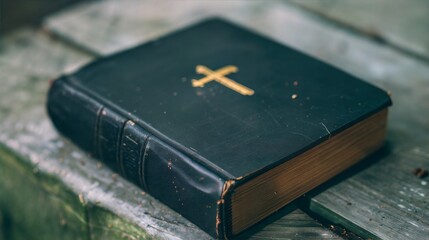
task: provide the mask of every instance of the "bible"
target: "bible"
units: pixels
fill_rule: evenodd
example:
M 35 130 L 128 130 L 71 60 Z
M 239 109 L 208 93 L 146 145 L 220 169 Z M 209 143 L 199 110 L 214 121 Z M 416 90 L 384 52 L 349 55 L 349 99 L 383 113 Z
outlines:
M 236 236 L 300 196 L 333 177 L 380 148 L 384 142 L 390 98 L 385 91 L 327 64 L 237 25 L 214 17 L 133 48 L 108 56 L 100 58 L 70 74 L 61 76 L 53 82 L 48 94 L 47 111 L 53 123 L 60 133 L 123 176 L 216 238 L 230 238 Z

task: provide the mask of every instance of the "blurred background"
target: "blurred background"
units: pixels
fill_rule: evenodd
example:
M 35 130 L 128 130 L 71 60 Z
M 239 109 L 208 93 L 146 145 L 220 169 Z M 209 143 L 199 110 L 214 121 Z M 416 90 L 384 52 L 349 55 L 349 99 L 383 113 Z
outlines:
M 95 59 L 151 40 L 177 29 L 211 16 L 223 17 L 317 58 L 391 92 L 394 104 L 390 111 L 386 152 L 371 159 L 371 163 L 332 181 L 295 202 L 272 218 L 255 228 L 245 238 L 263 239 L 426 239 L 429 234 L 428 174 L 429 160 L 429 0 L 297 0 L 285 1 L 263 0 L 241 1 L 216 0 L 212 1 L 172 0 L 161 1 L 131 0 L 0 0 L 0 239 L 141 239 L 150 238 L 173 239 L 211 239 L 204 232 L 114 173 L 58 135 L 45 113 L 46 94 L 50 81 Z

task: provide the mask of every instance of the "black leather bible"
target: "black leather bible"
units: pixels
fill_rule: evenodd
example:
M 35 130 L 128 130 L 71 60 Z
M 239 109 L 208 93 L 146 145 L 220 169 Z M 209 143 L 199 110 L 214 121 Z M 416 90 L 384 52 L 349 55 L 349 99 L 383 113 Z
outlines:
M 125 51 L 99 59 L 69 75 L 60 77 L 51 85 L 47 105 L 48 112 L 57 129 L 76 144 L 185 217 L 214 237 L 229 238 L 234 237 L 293 200 L 336 175 L 378 149 L 383 144 L 386 128 L 387 108 L 392 102 L 386 92 L 329 65 L 253 32 L 220 19 L 210 19 Z

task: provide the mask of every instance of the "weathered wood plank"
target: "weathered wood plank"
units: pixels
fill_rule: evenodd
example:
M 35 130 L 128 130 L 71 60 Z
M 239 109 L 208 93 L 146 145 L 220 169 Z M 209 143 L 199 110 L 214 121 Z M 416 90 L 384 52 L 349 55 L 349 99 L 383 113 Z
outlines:
M 138 1 L 134 0 L 116 1 L 112 0 L 99 3 L 91 3 L 81 4 L 72 10 L 56 14 L 46 19 L 45 26 L 54 33 L 73 43 L 77 44 L 92 53 L 105 55 L 150 40 L 204 18 L 214 15 L 227 15 L 242 22 L 247 22 L 249 26 L 258 25 L 269 26 L 271 21 L 275 21 L 275 16 L 266 15 L 267 9 L 274 8 L 280 4 L 272 1 L 256 2 L 234 1 L 211 2 L 207 1 Z M 273 10 L 274 15 L 281 13 Z M 87 24 L 89 19 L 92 24 Z
M 141 239 L 151 238 L 170 239 L 211 239 L 208 235 L 179 215 L 121 178 L 95 160 L 89 157 L 72 144 L 58 135 L 47 116 L 44 107 L 47 90 L 49 86 L 48 81 L 66 69 L 74 68 L 91 59 L 91 57 L 72 49 L 57 41 L 52 40 L 42 33 L 26 29 L 9 36 L 0 42 L 0 78 L 2 82 L 0 95 L 0 210 L 11 225 L 7 228 L 6 239 L 28 239 L 36 235 L 43 239 L 116 239 L 120 238 Z M 340 239 L 292 205 L 286 210 L 293 213 L 281 215 L 281 219 L 271 219 L 265 223 L 274 228 L 288 222 L 291 227 L 277 233 L 280 238 L 289 239 L 298 239 L 302 235 L 322 239 Z M 260 238 L 267 238 L 266 229 L 261 232 L 255 231 L 247 234 Z
M 394 105 L 391 109 L 388 133 L 387 147 L 368 160 L 374 164 L 364 164 L 360 172 L 356 169 L 350 172 L 342 179 L 338 179 L 325 190 L 310 199 L 309 209 L 332 221 L 343 225 L 367 237 L 389 239 L 421 239 L 429 236 L 429 207 L 427 203 L 428 187 L 425 180 L 418 179 L 410 172 L 417 167 L 428 168 L 429 151 L 428 147 L 429 127 L 427 119 L 429 112 L 429 98 L 428 65 L 387 46 L 368 40 L 368 38 L 352 34 L 292 6 L 284 3 L 274 2 L 253 2 L 246 4 L 239 2 L 209 2 L 197 3 L 187 6 L 182 2 L 169 4 L 168 8 L 131 1 L 125 2 L 108 1 L 83 7 L 47 19 L 46 28 L 99 54 L 104 54 L 134 45 L 149 36 L 158 35 L 149 27 L 148 19 L 155 19 L 153 25 L 159 24 L 156 29 L 171 29 L 179 26 L 185 22 L 214 14 L 223 16 L 248 26 L 273 37 L 278 40 L 326 61 L 364 79 L 393 92 Z M 130 11 L 130 8 L 142 9 L 153 14 L 146 18 L 139 10 Z M 69 29 L 81 29 L 79 35 Z M 91 26 L 83 26 L 85 22 L 94 22 Z M 105 24 L 115 18 L 115 24 Z M 108 34 L 109 38 L 102 37 Z
M 7 150 L 3 145 L 4 141 L 0 143 L 0 209 L 2 209 L 5 224 L 3 236 L 7 239 L 25 239 L 37 237 L 43 239 L 63 238 L 68 239 L 86 239 L 87 224 L 85 218 L 85 211 L 79 202 L 78 198 L 47 175 L 39 175 L 38 160 L 36 155 L 29 156 L 34 160 L 25 160 Z M 13 122 L 13 115 L 18 119 L 22 116 L 32 119 L 31 101 L 40 102 L 45 98 L 35 93 L 47 87 L 47 80 L 63 66 L 69 63 L 76 63 L 85 59 L 82 54 L 66 51 L 61 44 L 52 44 L 45 38 L 40 37 L 39 33 L 29 30 L 24 30 L 1 40 L 0 45 L 0 77 L 2 85 L 0 89 L 0 126 L 1 138 L 7 137 L 6 132 L 11 129 L 10 123 L 14 125 L 15 131 L 24 127 L 19 121 Z M 19 143 L 15 137 L 10 135 L 8 140 L 18 145 L 25 144 L 25 141 Z M 39 125 L 35 124 L 31 128 L 37 129 Z M 21 138 L 28 139 L 24 134 Z M 19 116 L 14 114 L 19 112 Z
M 398 0 L 378 1 L 366 0 L 362 1 L 344 0 L 339 1 L 333 0 L 301 1 L 293 0 L 293 2 L 322 16 L 328 18 L 345 25 L 379 40 L 388 42 L 400 48 L 429 59 L 429 29 L 428 25 L 429 19 L 429 3 L 424 0 Z

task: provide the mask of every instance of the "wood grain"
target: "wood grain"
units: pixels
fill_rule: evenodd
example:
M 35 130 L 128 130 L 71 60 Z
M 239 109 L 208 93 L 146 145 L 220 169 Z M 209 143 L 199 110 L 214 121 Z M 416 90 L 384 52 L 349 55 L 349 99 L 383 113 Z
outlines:
M 429 205 L 426 200 L 429 193 L 428 179 L 420 179 L 412 174 L 413 169 L 419 167 L 428 169 L 429 151 L 429 103 L 429 68 L 427 63 L 385 44 L 372 40 L 365 36 L 350 32 L 330 21 L 326 22 L 321 18 L 289 4 L 271 1 L 258 2 L 254 1 L 248 4 L 240 2 L 215 2 L 169 3 L 168 7 L 127 0 L 125 4 L 109 1 L 83 6 L 74 10 L 48 18 L 45 25 L 49 30 L 69 41 L 77 43 L 84 48 L 101 55 L 131 46 L 192 21 L 211 15 L 220 15 L 247 26 L 320 59 L 321 59 L 392 92 L 394 105 L 391 109 L 386 147 L 364 163 L 308 195 L 307 200 L 301 201 L 309 210 L 331 221 L 342 225 L 365 237 L 387 239 L 425 239 L 429 234 Z M 404 34 L 413 27 L 403 27 L 414 21 L 419 22 L 421 17 L 412 15 L 401 16 L 393 11 L 395 22 L 384 21 L 380 26 L 383 36 L 402 36 L 403 38 L 394 43 L 405 49 L 425 54 L 427 49 L 422 47 L 419 36 L 426 33 L 422 28 L 415 34 Z M 356 11 L 357 17 L 350 16 L 350 21 L 366 18 L 364 11 Z M 401 22 L 402 33 L 393 30 L 397 21 Z M 85 22 L 93 22 L 93 26 L 82 24 Z M 423 26 L 426 21 L 421 21 L 418 26 Z M 81 29 L 79 33 L 69 29 Z M 378 11 L 386 11 L 380 7 Z M 364 9 L 371 9 L 370 5 Z M 142 12 L 152 13 L 147 15 Z

